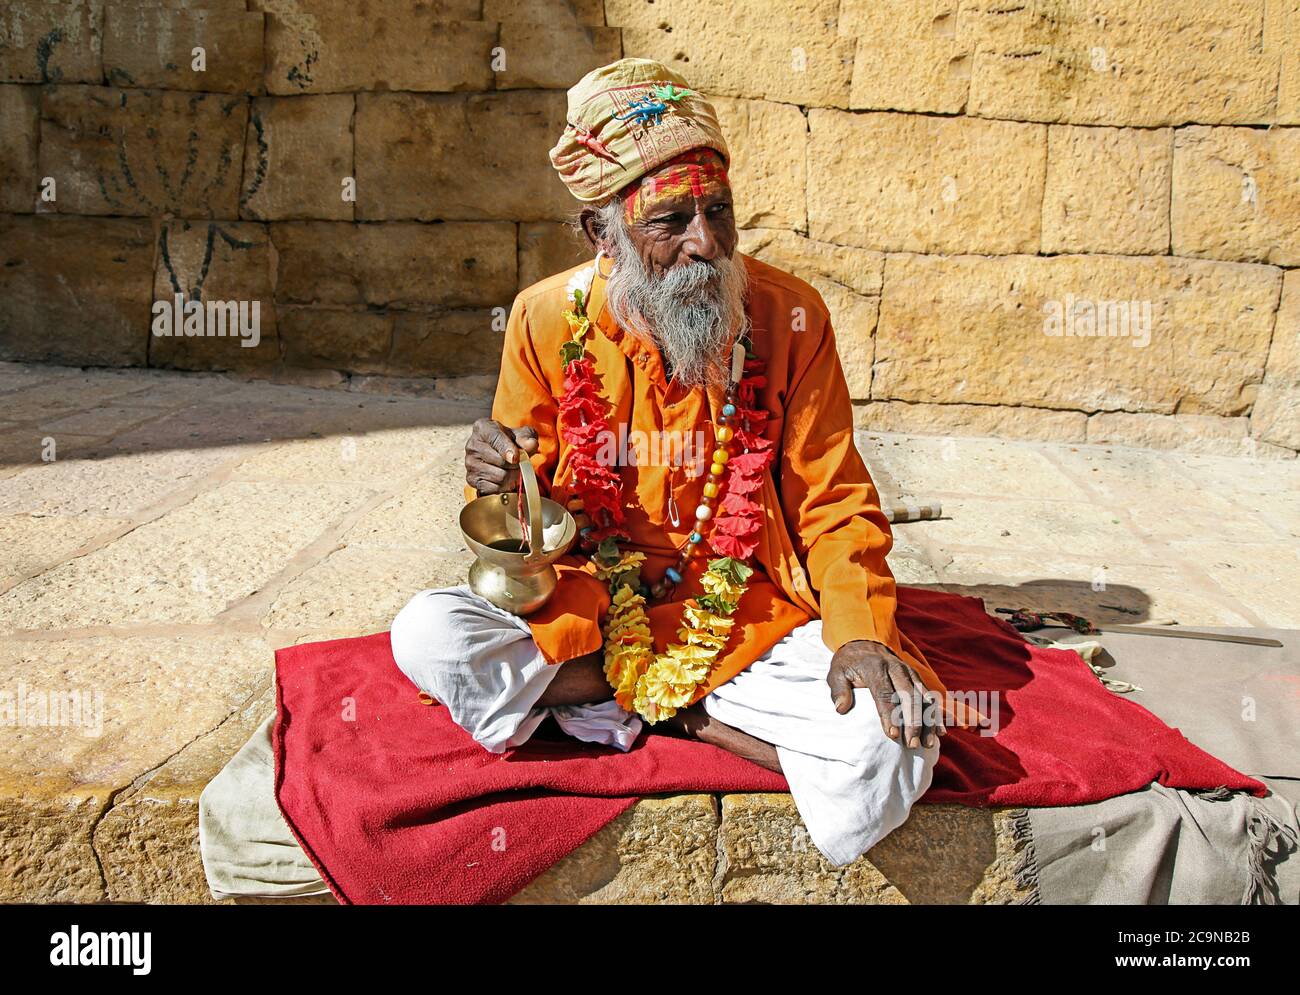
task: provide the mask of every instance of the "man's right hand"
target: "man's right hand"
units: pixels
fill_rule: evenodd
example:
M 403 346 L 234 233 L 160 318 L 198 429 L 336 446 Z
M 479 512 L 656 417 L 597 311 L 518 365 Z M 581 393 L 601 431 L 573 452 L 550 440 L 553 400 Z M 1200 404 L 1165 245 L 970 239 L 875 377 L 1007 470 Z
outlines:
M 474 423 L 466 448 L 466 482 L 481 496 L 512 491 L 518 488 L 518 461 L 525 454 L 535 454 L 539 448 L 539 439 L 536 431 L 530 427 L 508 428 L 489 418 L 483 418 Z

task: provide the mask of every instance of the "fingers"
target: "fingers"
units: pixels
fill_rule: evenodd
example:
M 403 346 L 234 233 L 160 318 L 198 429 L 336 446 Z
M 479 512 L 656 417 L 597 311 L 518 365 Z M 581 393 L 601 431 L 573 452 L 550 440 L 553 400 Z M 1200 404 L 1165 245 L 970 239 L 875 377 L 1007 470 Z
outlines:
M 846 671 L 833 666 L 827 676 L 827 681 L 830 687 L 831 696 L 837 712 L 844 715 L 854 707 L 853 685 Z
M 503 464 L 503 457 L 497 452 L 488 448 L 477 440 L 472 439 L 466 450 L 466 481 L 481 495 L 507 492 L 513 490 L 517 485 L 517 469 Z
M 872 686 L 872 698 L 875 704 L 885 734 L 892 739 L 898 740 L 902 731 L 895 721 L 892 687 L 888 676 L 882 666 L 877 682 Z
M 914 748 L 921 746 L 921 703 L 920 698 L 913 684 L 910 668 L 900 662 L 893 662 L 889 667 L 890 679 L 898 696 L 903 726 L 903 744 Z
M 515 464 L 518 460 L 517 444 L 510 431 L 492 419 L 482 419 L 475 423 L 472 439 L 478 439 L 490 450 L 500 454 L 506 464 Z
M 923 715 L 923 720 L 926 726 L 927 734 L 924 745 L 928 748 L 938 742 L 938 738 L 946 735 L 946 729 L 940 694 L 924 687 L 914 675 L 915 680 L 922 693 L 925 704 Z
M 466 482 L 481 496 L 493 494 L 508 493 L 514 490 L 516 486 L 517 475 L 513 472 L 508 474 L 503 469 L 480 462 L 467 463 Z
M 532 427 L 524 426 L 512 430 L 514 440 L 520 449 L 532 456 L 539 451 L 540 443 L 538 434 Z
M 904 742 L 909 747 L 922 747 L 929 749 L 937 745 L 938 737 L 947 734 L 939 695 L 925 686 L 914 669 L 900 662 L 901 674 L 895 669 L 891 676 L 899 687 L 899 693 L 902 699 L 901 705 L 906 728 Z M 901 686 L 904 681 L 908 687 L 904 690 Z
M 531 428 L 508 429 L 488 417 L 475 422 L 466 447 L 466 481 L 480 495 L 506 492 L 517 487 L 518 475 L 517 467 L 521 454 L 530 454 L 538 450 L 539 444 L 537 433 Z

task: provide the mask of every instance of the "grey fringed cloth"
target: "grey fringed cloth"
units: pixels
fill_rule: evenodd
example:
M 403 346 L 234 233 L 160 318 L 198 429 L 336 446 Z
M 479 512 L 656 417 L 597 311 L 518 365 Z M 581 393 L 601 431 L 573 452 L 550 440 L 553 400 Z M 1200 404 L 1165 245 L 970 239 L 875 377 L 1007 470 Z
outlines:
M 1300 631 L 1195 627 L 1204 631 L 1232 632 L 1276 638 L 1285 644 L 1282 649 L 1114 633 L 1087 636 L 1061 635 L 1058 645 L 1099 639 L 1107 653 L 1096 659 L 1110 679 L 1139 687 L 1125 695 L 1182 732 L 1193 743 L 1237 769 L 1269 784 L 1270 794 L 1262 799 L 1224 789 L 1206 792 L 1183 791 L 1158 785 L 1089 805 L 1021 810 L 1013 816 L 1018 881 L 1033 904 L 1300 904 Z

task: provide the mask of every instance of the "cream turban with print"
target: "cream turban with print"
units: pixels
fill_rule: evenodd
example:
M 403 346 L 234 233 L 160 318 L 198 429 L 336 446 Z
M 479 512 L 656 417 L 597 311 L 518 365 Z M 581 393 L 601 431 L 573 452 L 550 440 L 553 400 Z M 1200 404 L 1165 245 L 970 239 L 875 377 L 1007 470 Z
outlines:
M 592 71 L 568 91 L 567 125 L 557 145 L 550 152 L 551 162 L 574 197 L 583 203 L 599 202 L 686 151 L 702 147 L 715 149 L 729 165 L 730 156 L 712 105 L 688 85 L 680 75 L 657 61 L 627 58 Z

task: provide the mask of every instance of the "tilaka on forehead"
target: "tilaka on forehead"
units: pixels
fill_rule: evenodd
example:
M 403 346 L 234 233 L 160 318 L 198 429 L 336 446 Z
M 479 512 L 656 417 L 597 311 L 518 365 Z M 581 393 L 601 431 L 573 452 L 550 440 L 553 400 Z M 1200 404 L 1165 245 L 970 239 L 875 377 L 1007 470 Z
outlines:
M 630 222 L 644 217 L 654 204 L 663 200 L 688 195 L 695 199 L 729 188 L 727 171 L 717 154 L 707 148 L 696 148 L 683 153 L 654 175 L 646 177 L 628 191 L 624 199 L 626 217 Z

